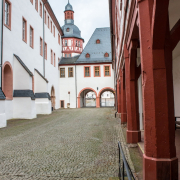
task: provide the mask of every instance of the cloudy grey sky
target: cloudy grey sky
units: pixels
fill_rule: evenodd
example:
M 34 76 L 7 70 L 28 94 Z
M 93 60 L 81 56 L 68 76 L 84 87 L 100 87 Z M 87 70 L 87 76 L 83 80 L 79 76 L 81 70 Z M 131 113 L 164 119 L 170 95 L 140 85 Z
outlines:
M 86 39 L 84 44 L 85 46 L 91 36 L 95 29 L 96 28 L 107 27 L 111 26 L 109 24 L 109 13 L 108 0 L 70 0 L 70 3 L 73 7 L 75 13 L 74 15 L 75 21 L 75 25 L 77 25 L 81 31 L 82 38 Z M 65 6 L 67 5 L 68 1 L 69 0 L 49 0 L 49 2 L 61 26 L 65 25 L 64 24 L 64 14 Z

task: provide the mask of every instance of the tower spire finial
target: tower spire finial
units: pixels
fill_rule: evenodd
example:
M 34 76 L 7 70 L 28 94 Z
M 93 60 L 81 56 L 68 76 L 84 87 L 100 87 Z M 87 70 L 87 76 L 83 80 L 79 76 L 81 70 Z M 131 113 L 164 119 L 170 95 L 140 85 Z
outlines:
M 69 0 L 68 0 L 68 4 L 69 4 Z

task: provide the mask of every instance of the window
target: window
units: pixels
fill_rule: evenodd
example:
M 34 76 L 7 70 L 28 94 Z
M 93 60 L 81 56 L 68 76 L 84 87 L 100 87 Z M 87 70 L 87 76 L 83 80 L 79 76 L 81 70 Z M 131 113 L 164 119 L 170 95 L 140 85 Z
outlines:
M 71 67 L 69 68 L 68 69 L 68 77 L 73 77 L 73 68 Z
M 56 67 L 56 54 L 54 52 L 54 67 Z
M 52 32 L 52 20 L 51 22 L 51 34 Z
M 30 25 L 30 47 L 34 48 L 34 30 Z
M 104 76 L 111 76 L 110 71 L 110 66 L 104 66 Z
M 68 28 L 67 27 L 66 32 L 69 32 L 70 30 L 70 28 Z
M 58 42 L 60 46 L 60 34 L 58 34 Z
M 40 12 L 39 10 L 41 18 L 42 18 L 42 3 L 40 1 Z
M 65 54 L 65 57 L 67 57 L 67 54 Z
M 46 20 L 47 20 L 46 17 L 47 19 L 46 12 L 45 10 L 44 15 L 44 21 L 45 25 L 47 23 Z
M 80 40 L 79 42 L 79 48 L 80 46 Z
M 55 38 L 55 26 L 53 26 L 53 30 L 54 36 Z
M 49 19 L 49 15 L 48 18 L 48 28 L 50 28 Z
M 43 47 L 43 42 L 41 36 L 40 39 L 40 54 L 42 57 L 43 53 L 42 49 L 43 51 L 42 47 L 43 49 L 42 45 Z
M 105 52 L 104 57 L 109 57 L 109 55 L 110 54 L 106 53 Z
M 23 41 L 27 43 L 27 22 L 23 17 L 22 24 L 22 37 Z
M 53 51 L 51 49 L 51 64 L 53 64 Z
M 86 58 L 90 58 L 90 54 L 88 52 L 86 55 Z
M 76 39 L 76 48 L 78 45 L 78 41 Z
M 60 68 L 60 76 L 61 78 L 65 78 L 65 68 Z
M 5 0 L 4 16 L 4 25 L 11 30 L 11 2 L 9 0 Z
M 98 38 L 96 41 L 96 44 L 100 44 L 100 40 Z
M 68 43 L 66 39 L 65 42 L 65 46 L 68 46 Z
M 35 0 L 35 8 L 37 11 L 38 13 L 38 0 Z
M 84 70 L 84 77 L 90 77 L 91 76 L 90 71 L 90 67 L 88 66 L 87 68 L 85 65 Z
M 45 43 L 44 48 L 44 53 L 46 54 L 44 54 L 46 61 L 47 59 L 47 43 Z
M 95 66 L 94 69 L 94 77 L 100 77 L 100 66 Z
M 71 57 L 71 54 L 69 54 L 69 57 Z

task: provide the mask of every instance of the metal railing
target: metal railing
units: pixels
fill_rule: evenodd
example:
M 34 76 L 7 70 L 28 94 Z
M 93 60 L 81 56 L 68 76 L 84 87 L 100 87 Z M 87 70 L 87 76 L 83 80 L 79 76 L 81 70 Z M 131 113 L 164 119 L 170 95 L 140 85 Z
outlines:
M 120 142 L 118 142 L 119 156 L 119 179 L 121 180 L 125 180 L 125 178 L 129 180 L 135 180 L 135 178 L 126 159 L 124 153 Z

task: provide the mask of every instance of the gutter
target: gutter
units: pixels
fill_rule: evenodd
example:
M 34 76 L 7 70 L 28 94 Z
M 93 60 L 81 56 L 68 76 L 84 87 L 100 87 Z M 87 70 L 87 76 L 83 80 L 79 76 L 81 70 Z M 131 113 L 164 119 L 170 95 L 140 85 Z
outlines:
M 0 15 L 2 15 L 1 30 L 1 52 L 0 67 L 0 90 L 2 90 L 2 72 L 3 58 L 3 16 L 4 8 L 3 10 L 4 5 L 4 1 L 2 0 L 2 8 L 1 6 L 2 10 L 2 14 Z
M 48 1 L 46 0 L 46 2 L 43 2 L 43 75 L 45 78 L 45 29 L 44 22 L 45 24 L 44 19 L 45 21 L 44 12 L 44 7 L 47 2 L 48 4 Z M 46 51 L 47 51 L 47 50 L 46 49 Z

